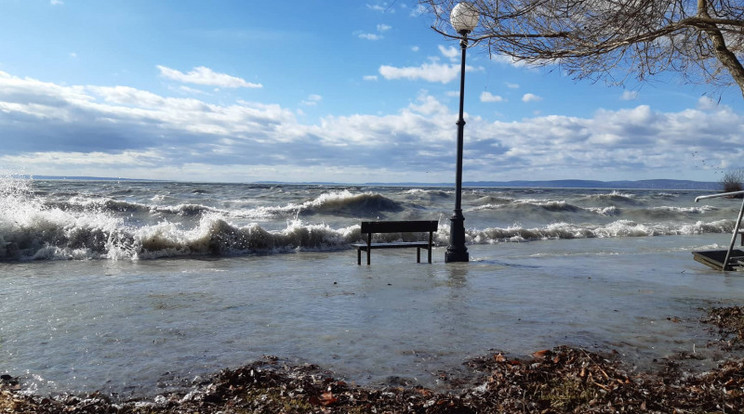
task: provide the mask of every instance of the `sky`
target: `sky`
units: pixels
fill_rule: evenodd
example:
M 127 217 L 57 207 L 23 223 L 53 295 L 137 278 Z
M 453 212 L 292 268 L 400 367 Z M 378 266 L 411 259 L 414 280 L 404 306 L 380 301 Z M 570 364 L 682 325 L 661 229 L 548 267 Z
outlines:
M 461 54 L 458 43 L 430 29 L 435 19 L 414 0 L 316 0 L 257 2 L 246 0 L 0 0 L 0 174 L 116 177 L 215 182 L 287 181 L 448 183 L 454 181 Z M 570 79 L 558 67 L 534 68 L 475 47 L 468 49 L 464 99 L 465 120 L 464 181 L 550 180 L 555 179 L 630 180 L 663 178 L 719 181 L 725 172 L 742 167 L 744 119 L 744 98 L 738 89 L 685 84 L 675 73 L 664 74 L 643 85 L 630 79 L 622 86 Z

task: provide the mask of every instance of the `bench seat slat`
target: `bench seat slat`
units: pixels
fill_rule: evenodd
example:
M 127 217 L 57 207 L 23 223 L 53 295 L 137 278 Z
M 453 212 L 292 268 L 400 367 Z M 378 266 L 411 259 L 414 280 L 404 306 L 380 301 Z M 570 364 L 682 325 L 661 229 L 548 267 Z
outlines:
M 369 246 L 371 249 L 386 248 L 399 248 L 412 247 L 425 248 L 429 248 L 428 242 L 387 242 L 383 243 L 373 243 Z M 366 243 L 355 243 L 351 246 L 366 251 L 368 247 Z
M 438 223 L 437 221 L 382 221 L 376 222 L 362 222 L 361 227 L 361 233 L 391 233 L 424 232 L 437 231 Z

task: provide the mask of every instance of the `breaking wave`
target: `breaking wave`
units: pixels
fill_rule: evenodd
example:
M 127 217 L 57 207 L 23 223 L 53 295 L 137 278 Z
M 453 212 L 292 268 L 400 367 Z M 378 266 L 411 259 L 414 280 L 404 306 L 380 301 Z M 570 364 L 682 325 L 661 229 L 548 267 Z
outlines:
M 350 244 L 362 240 L 359 224 L 335 229 L 325 224 L 309 224 L 299 220 L 289 221 L 284 229 L 269 231 L 254 223 L 241 227 L 231 224 L 216 214 L 205 215 L 194 228 L 185 228 L 180 224 L 165 221 L 157 224 L 139 227 L 127 225 L 120 219 L 103 214 L 78 216 L 60 210 L 38 210 L 23 217 L 16 216 L 10 221 L 3 220 L 0 229 L 0 261 L 93 259 L 128 260 L 151 259 L 167 257 L 214 256 L 233 256 L 251 254 L 275 254 L 302 251 L 328 251 L 348 249 Z M 586 238 L 636 237 L 712 233 L 731 233 L 734 224 L 732 220 L 725 220 L 678 225 L 646 224 L 625 220 L 618 220 L 605 225 L 580 225 L 568 223 L 556 223 L 545 226 L 530 228 L 517 225 L 504 228 L 468 229 L 467 234 L 468 242 L 478 244 Z M 442 224 L 436 238 L 439 245 L 447 245 L 449 231 L 448 224 Z M 394 234 L 381 236 L 380 240 L 393 241 L 407 235 Z
M 290 204 L 279 207 L 259 207 L 242 213 L 245 217 L 258 218 L 283 217 L 298 217 L 315 215 L 319 214 L 346 217 L 361 217 L 374 216 L 385 212 L 393 213 L 402 211 L 403 207 L 401 203 L 377 193 L 368 192 L 356 194 L 346 190 L 321 194 L 317 198 L 298 204 Z
M 116 219 L 93 222 L 55 220 L 52 216 L 34 221 L 35 225 L 31 227 L 21 224 L 12 229 L 4 228 L 0 234 L 0 260 L 44 260 L 91 259 L 133 260 L 188 256 L 232 256 L 248 254 L 270 254 L 297 251 L 346 249 L 349 243 L 360 240 L 359 226 L 339 229 L 333 229 L 326 225 L 305 224 L 299 221 L 289 223 L 285 229 L 278 231 L 267 231 L 257 224 L 252 224 L 245 227 L 237 227 L 220 218 L 204 217 L 194 229 L 183 229 L 180 225 L 168 222 L 139 228 L 123 226 Z
M 467 210 L 470 211 L 480 211 L 493 210 L 508 211 L 514 213 L 530 214 L 549 213 L 573 213 L 588 212 L 605 216 L 609 216 L 616 215 L 619 211 L 618 207 L 587 208 L 576 206 L 565 201 L 545 200 L 497 200 L 493 203 L 487 203 Z
M 113 186 L 67 186 L 60 184 L 35 185 L 29 180 L 2 177 L 0 183 L 0 261 L 55 260 L 140 260 L 167 257 L 226 256 L 285 253 L 299 251 L 328 251 L 350 249 L 350 244 L 362 240 L 358 219 L 380 218 L 387 220 L 440 217 L 441 223 L 435 240 L 441 247 L 449 242 L 449 221 L 443 218 L 450 207 L 451 192 L 439 189 L 381 189 L 365 192 L 354 189 L 310 193 L 307 188 L 273 189 L 256 192 L 254 187 L 226 187 L 217 192 L 222 197 L 194 198 L 205 191 L 184 186 L 186 196 L 167 192 L 162 185 L 141 185 L 124 188 Z M 653 193 L 659 202 L 647 204 L 648 196 L 615 192 L 592 195 L 574 192 L 551 193 L 554 199 L 539 199 L 541 193 L 527 192 L 528 198 L 505 196 L 502 191 L 491 194 L 473 193 L 467 212 L 477 212 L 468 218 L 467 242 L 477 244 L 587 238 L 618 238 L 731 232 L 734 226 L 733 213 L 725 206 L 692 206 L 668 201 L 675 194 Z M 377 235 L 379 241 L 393 241 L 415 237 L 404 234 Z M 251 199 L 250 190 L 260 195 Z M 506 227 L 502 223 L 518 223 Z
M 529 228 L 522 227 L 517 225 L 505 228 L 491 228 L 483 230 L 471 230 L 467 232 L 468 241 L 477 244 L 490 244 L 502 242 L 521 242 L 543 240 L 599 238 L 637 237 L 704 234 L 702 233 L 730 233 L 733 229 L 734 223 L 730 220 L 723 220 L 707 223 L 700 221 L 694 224 L 687 224 L 678 226 L 658 224 L 644 224 L 626 220 L 620 220 L 601 226 L 584 226 L 568 223 L 555 223 L 543 227 Z
M 164 206 L 150 205 L 120 200 L 106 199 L 93 200 L 87 199 L 79 199 L 74 197 L 67 201 L 48 201 L 43 204 L 49 210 L 57 209 L 70 212 L 89 212 L 112 213 L 121 214 L 125 213 L 132 214 L 151 214 L 158 213 L 166 215 L 172 215 L 184 217 L 197 217 L 209 212 L 217 212 L 218 210 L 207 206 L 196 204 L 182 204 L 174 206 Z
M 404 193 L 408 195 L 423 197 L 436 198 L 443 198 L 450 197 L 451 193 L 443 190 L 435 189 L 425 189 L 413 188 L 415 189 L 406 190 Z
M 348 244 L 361 239 L 358 225 L 337 229 L 324 224 L 308 224 L 298 220 L 289 221 L 283 230 L 267 231 L 256 223 L 241 227 L 229 223 L 222 212 L 196 204 L 183 204 L 171 207 L 157 207 L 124 201 L 106 200 L 78 200 L 73 197 L 64 202 L 48 202 L 35 197 L 26 180 L 0 180 L 0 240 L 0 261 L 84 259 L 149 259 L 153 258 L 202 255 L 226 256 L 256 253 L 267 254 L 301 250 L 328 250 L 348 248 Z M 327 194 L 305 204 L 306 208 L 338 210 L 350 209 L 351 211 L 400 208 L 397 204 L 375 194 Z M 163 219 L 163 214 L 195 217 L 194 225 L 186 225 L 178 221 Z M 132 220 L 138 214 L 146 219 Z
M 616 190 L 609 193 L 595 194 L 589 195 L 584 197 L 585 199 L 590 200 L 606 202 L 611 202 L 629 204 L 635 204 L 638 202 L 635 194 L 625 193 Z

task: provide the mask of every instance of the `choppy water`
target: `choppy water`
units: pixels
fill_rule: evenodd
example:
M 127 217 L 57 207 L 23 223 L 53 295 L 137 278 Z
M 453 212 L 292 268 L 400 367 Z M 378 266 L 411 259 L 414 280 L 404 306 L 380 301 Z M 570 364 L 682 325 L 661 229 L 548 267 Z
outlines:
M 700 306 L 736 302 L 744 288 L 744 278 L 735 273 L 721 274 L 692 261 L 690 250 L 727 244 L 740 203 L 726 199 L 695 204 L 696 191 L 618 191 L 575 189 L 467 189 L 463 199 L 471 263 L 443 264 L 453 198 L 450 188 L 292 186 L 133 182 L 40 181 L 5 179 L 0 182 L 0 371 L 22 376 L 41 392 L 96 390 L 126 394 L 152 391 L 179 378 L 187 378 L 246 363 L 267 354 L 320 364 L 355 382 L 378 382 L 389 376 L 412 377 L 427 385 L 436 385 L 436 370 L 457 368 L 465 359 L 496 348 L 518 355 L 561 344 L 617 350 L 641 365 L 674 352 L 704 349 L 709 338 L 699 324 Z M 359 220 L 374 219 L 439 219 L 440 227 L 433 265 L 416 264 L 411 250 L 374 251 L 372 266 L 356 266 L 356 254 L 347 245 L 360 240 Z
M 40 181 L 5 179 L 0 182 L 0 260 L 13 261 L 66 259 L 130 260 L 169 257 L 232 256 L 310 251 L 342 250 L 360 239 L 359 219 L 436 219 L 440 220 L 439 243 L 446 244 L 454 192 L 441 188 L 362 187 L 206 184 L 138 182 Z M 680 235 L 731 232 L 738 205 L 718 200 L 695 206 L 692 201 L 697 193 L 689 191 L 629 191 L 542 189 L 505 189 L 484 188 L 466 190 L 463 199 L 468 243 L 481 244 L 524 241 Z

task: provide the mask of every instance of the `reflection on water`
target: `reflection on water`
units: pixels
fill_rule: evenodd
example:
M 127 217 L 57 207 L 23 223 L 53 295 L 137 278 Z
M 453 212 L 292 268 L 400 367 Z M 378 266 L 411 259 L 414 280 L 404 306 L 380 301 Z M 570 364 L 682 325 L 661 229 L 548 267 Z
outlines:
M 449 275 L 449 286 L 455 288 L 461 288 L 466 286 L 467 281 L 468 271 L 470 267 L 470 263 L 450 263 L 445 266 Z

